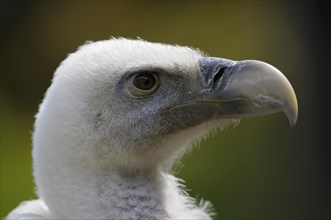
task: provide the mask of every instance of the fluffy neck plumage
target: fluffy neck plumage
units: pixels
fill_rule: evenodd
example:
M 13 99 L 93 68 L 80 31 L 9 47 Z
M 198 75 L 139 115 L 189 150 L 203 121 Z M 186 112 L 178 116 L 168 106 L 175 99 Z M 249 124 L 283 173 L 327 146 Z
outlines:
M 65 161 L 65 155 L 61 162 L 51 166 L 44 164 L 43 169 L 39 169 L 37 181 L 40 196 L 45 202 L 54 218 L 71 219 L 167 219 L 176 219 L 180 218 L 193 219 L 207 219 L 210 217 L 205 210 L 207 206 L 200 208 L 195 205 L 195 201 L 183 193 L 177 179 L 171 175 L 156 170 L 148 173 L 131 173 L 115 170 L 90 170 L 81 167 L 79 162 Z M 72 166 L 69 168 L 64 168 L 69 162 Z M 51 164 L 50 157 L 47 164 Z
M 51 160 L 57 157 L 53 154 L 50 156 L 47 155 L 34 161 L 39 164 L 35 171 L 36 179 L 39 195 L 49 207 L 50 211 L 55 218 L 72 219 L 111 219 L 116 218 L 131 219 L 148 218 L 167 219 L 166 209 L 162 198 L 164 198 L 163 191 L 164 187 L 161 180 L 159 179 L 163 177 L 156 172 L 142 175 L 135 175 L 114 170 L 101 170 L 89 169 L 84 162 L 75 161 L 64 154 L 58 162 Z

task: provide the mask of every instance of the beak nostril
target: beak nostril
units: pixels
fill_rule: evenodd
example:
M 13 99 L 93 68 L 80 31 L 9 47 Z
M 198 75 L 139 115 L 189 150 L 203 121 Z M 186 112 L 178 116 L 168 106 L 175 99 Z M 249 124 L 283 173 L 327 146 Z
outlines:
M 219 83 L 218 82 L 222 77 L 225 71 L 225 67 L 221 67 L 223 68 L 220 68 L 216 74 L 215 73 L 213 81 L 213 85 L 214 89 Z
M 204 57 L 199 60 L 199 67 L 203 82 L 207 89 L 217 90 L 221 91 L 223 89 L 227 82 L 227 80 L 231 74 L 231 73 L 233 69 L 236 65 L 236 61 L 221 58 L 209 57 Z

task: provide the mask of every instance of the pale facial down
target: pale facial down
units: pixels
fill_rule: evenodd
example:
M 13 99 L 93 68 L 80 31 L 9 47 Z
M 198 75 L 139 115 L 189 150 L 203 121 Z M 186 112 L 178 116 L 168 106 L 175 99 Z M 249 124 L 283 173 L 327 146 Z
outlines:
M 145 160 L 140 163 L 139 158 L 149 157 L 151 163 L 162 163 L 183 150 L 182 148 L 211 129 L 228 123 L 229 119 L 236 119 L 267 114 L 279 111 L 283 111 L 289 119 L 292 126 L 295 122 L 297 117 L 297 107 L 295 94 L 288 80 L 275 68 L 263 62 L 250 60 L 242 61 L 232 61 L 227 59 L 206 57 L 198 51 L 187 47 L 172 46 L 136 40 L 117 39 L 110 41 L 103 41 L 85 45 L 77 52 L 69 56 L 61 65 L 56 72 L 52 85 L 47 94 L 48 100 L 42 106 L 48 105 L 45 111 L 54 116 L 54 133 L 62 137 L 66 137 L 66 131 L 78 131 L 73 133 L 77 141 L 91 141 L 91 146 L 95 146 L 92 153 L 84 156 L 90 157 L 94 153 L 101 155 L 114 155 L 112 162 L 123 152 L 127 155 L 128 160 L 120 161 L 121 165 L 137 167 L 142 166 L 151 167 Z M 196 133 L 194 128 L 200 125 L 206 126 L 190 138 L 185 138 L 189 143 L 182 143 L 176 136 L 191 132 Z M 169 145 L 161 149 L 152 147 L 165 140 Z

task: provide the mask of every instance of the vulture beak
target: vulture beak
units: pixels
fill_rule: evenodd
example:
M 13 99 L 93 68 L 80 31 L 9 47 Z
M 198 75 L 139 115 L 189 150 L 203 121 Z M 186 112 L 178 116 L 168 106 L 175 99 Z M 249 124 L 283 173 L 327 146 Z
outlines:
M 202 91 L 198 96 L 196 100 L 187 102 L 186 104 L 194 102 L 195 104 L 212 106 L 213 112 L 216 116 L 245 118 L 269 114 L 281 111 L 285 113 L 291 126 L 294 126 L 297 120 L 298 110 L 296 95 L 290 83 L 284 75 L 276 68 L 264 62 L 253 60 L 234 61 L 220 58 L 206 57 L 201 59 L 199 65 L 201 76 L 203 80 L 203 87 Z

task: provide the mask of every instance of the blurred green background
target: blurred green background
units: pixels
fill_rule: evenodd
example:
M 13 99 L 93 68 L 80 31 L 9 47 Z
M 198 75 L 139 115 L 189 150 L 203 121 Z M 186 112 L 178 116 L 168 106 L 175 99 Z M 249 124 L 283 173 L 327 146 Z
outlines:
M 268 62 L 279 68 L 289 79 L 296 91 L 299 104 L 299 116 L 297 126 L 290 128 L 285 115 L 279 114 L 243 120 L 235 129 L 229 129 L 201 143 L 199 148 L 186 155 L 178 169 L 177 175 L 185 180 L 192 196 L 209 200 L 213 203 L 219 219 L 331 219 L 330 143 L 327 137 L 331 134 L 328 125 L 330 119 L 328 82 L 330 55 L 330 20 L 326 18 L 330 8 L 327 3 L 315 2 L 287 1 L 1 1 L 1 218 L 22 201 L 35 198 L 33 181 L 31 173 L 31 133 L 33 129 L 34 116 L 52 77 L 54 70 L 65 57 L 86 41 L 107 39 L 112 36 L 133 38 L 140 37 L 149 41 L 186 45 L 197 47 L 211 55 L 235 59 L 256 59 Z

